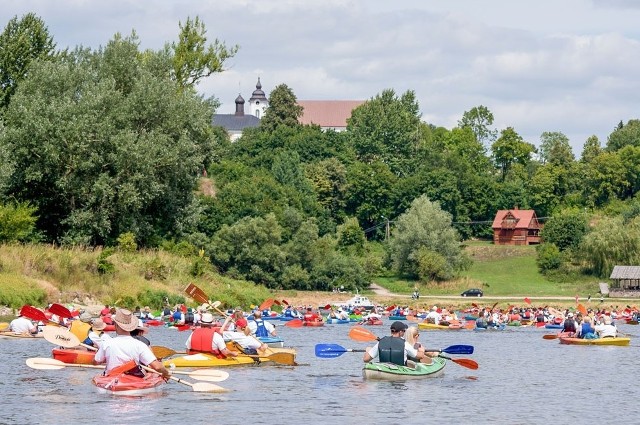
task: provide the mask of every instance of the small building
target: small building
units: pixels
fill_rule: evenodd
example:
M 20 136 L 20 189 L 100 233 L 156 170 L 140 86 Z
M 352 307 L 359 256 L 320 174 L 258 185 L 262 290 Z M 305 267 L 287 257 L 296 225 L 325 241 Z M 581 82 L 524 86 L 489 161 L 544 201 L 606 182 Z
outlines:
M 640 266 L 625 266 L 615 265 L 609 279 L 613 281 L 610 289 L 610 293 L 617 292 L 615 293 L 633 291 L 640 292 Z
M 320 126 L 322 130 L 326 130 L 330 129 L 339 132 L 346 130 L 347 124 L 347 119 L 350 118 L 353 110 L 365 102 L 361 100 L 297 100 L 299 106 L 303 107 L 303 113 L 299 120 L 300 123 L 304 125 L 314 124 Z
M 526 245 L 537 244 L 541 243 L 540 232 L 544 226 L 538 220 L 534 210 L 519 210 L 516 206 L 513 210 L 500 210 L 497 212 L 492 225 L 493 235 L 493 242 L 497 245 Z

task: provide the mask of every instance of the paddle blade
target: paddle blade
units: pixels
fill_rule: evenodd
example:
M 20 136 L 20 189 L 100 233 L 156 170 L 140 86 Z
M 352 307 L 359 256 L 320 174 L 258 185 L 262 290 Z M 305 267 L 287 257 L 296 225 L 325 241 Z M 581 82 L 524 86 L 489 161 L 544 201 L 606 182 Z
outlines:
M 55 359 L 47 358 L 28 358 L 26 361 L 27 366 L 34 369 L 45 370 L 57 370 L 65 368 L 65 364 L 61 361 Z
M 349 332 L 349 337 L 357 341 L 365 342 L 374 341 L 378 340 L 377 336 L 371 332 L 364 328 L 356 326 L 352 328 Z
M 300 319 L 294 319 L 285 323 L 284 327 L 299 328 L 303 326 L 303 321 Z
M 194 392 L 199 392 L 220 393 L 229 392 L 230 390 L 220 386 L 213 384 L 205 382 L 197 382 L 190 385 Z
M 73 315 L 69 309 L 64 306 L 60 304 L 54 303 L 48 309 L 48 311 L 60 317 L 69 319 L 73 317 Z
M 317 344 L 315 347 L 315 356 L 322 358 L 335 358 L 340 356 L 349 350 L 341 346 L 336 344 Z
M 577 309 L 583 316 L 585 316 L 587 315 L 587 311 L 586 307 L 582 304 L 578 304 Z
M 270 298 L 266 300 L 257 308 L 260 310 L 270 309 L 274 302 L 274 300 Z
M 79 346 L 81 343 L 77 336 L 71 332 L 66 328 L 54 326 L 45 326 L 43 329 L 43 335 L 46 340 L 51 343 L 65 348 L 70 348 Z
M 291 353 L 281 352 L 283 353 L 275 353 L 267 356 L 268 359 L 276 363 L 284 365 L 293 366 L 298 365 L 295 361 L 295 355 Z
M 461 366 L 468 368 L 469 369 L 476 370 L 480 367 L 476 361 L 469 359 L 453 359 L 452 357 L 451 361 Z
M 178 353 L 177 352 L 169 348 L 161 346 L 151 346 L 150 348 L 155 356 L 159 359 L 169 357 L 174 355 Z
M 282 302 L 282 304 L 289 306 L 289 303 L 284 299 L 280 302 Z
M 110 370 L 106 375 L 109 376 L 114 376 L 119 375 L 135 368 L 139 366 L 138 365 L 135 360 L 131 360 L 127 362 Z
M 333 307 L 329 304 L 326 305 L 322 308 L 325 310 L 329 310 Z
M 556 334 L 545 334 L 544 336 L 543 334 L 543 339 L 550 340 L 557 339 L 558 337 L 558 335 Z
M 474 350 L 474 347 L 470 345 L 453 345 L 439 351 L 450 354 L 473 354 Z M 429 351 L 431 350 L 427 350 L 425 351 Z
M 45 314 L 40 310 L 36 308 L 29 305 L 24 305 L 21 309 L 19 314 L 32 320 L 37 321 L 47 322 L 48 320 Z
M 185 288 L 184 292 L 189 296 L 199 303 L 208 303 L 209 301 L 207 295 L 202 290 L 192 283 L 191 283 Z

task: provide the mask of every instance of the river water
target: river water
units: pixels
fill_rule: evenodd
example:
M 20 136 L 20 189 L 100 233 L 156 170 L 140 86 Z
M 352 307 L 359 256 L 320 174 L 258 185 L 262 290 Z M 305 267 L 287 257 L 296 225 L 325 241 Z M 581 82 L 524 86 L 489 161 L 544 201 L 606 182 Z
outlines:
M 334 424 L 410 424 L 443 423 L 454 424 L 609 423 L 638 420 L 640 409 L 633 385 L 640 369 L 638 364 L 639 326 L 621 325 L 620 330 L 632 335 L 632 346 L 625 347 L 565 346 L 554 340 L 544 340 L 545 329 L 507 327 L 505 331 L 421 331 L 420 341 L 430 348 L 442 348 L 455 344 L 474 345 L 475 354 L 456 357 L 471 358 L 479 363 L 479 369 L 471 370 L 449 361 L 443 377 L 402 382 L 376 382 L 363 380 L 361 373 L 362 353 L 346 353 L 335 359 L 315 358 L 314 347 L 316 343 L 334 343 L 349 348 L 365 348 L 366 344 L 348 339 L 349 325 L 338 324 L 317 328 L 277 328 L 287 345 L 298 348 L 297 361 L 303 365 L 295 367 L 271 366 L 225 368 L 230 374 L 229 379 L 218 384 L 232 390 L 222 394 L 192 392 L 189 387 L 172 382 L 166 385 L 164 391 L 150 396 L 129 398 L 98 394 L 90 381 L 96 370 L 69 367 L 61 370 L 33 370 L 25 365 L 27 357 L 50 357 L 52 345 L 45 340 L 0 339 L 3 378 L 0 382 L 0 398 L 3 404 L 0 424 L 173 424 L 236 424 L 257 423 L 290 424 L 330 422 Z M 147 335 L 154 345 L 163 345 L 179 351 L 183 349 L 188 333 L 160 327 L 151 329 Z M 382 325 L 367 328 L 380 336 L 387 334 L 389 322 Z

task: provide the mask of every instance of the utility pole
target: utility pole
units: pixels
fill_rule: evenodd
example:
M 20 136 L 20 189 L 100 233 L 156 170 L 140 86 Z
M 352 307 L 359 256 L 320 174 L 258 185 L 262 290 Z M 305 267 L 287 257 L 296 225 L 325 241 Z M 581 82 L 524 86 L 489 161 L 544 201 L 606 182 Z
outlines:
M 384 216 L 381 216 L 381 218 L 385 220 L 385 241 L 388 241 L 390 233 L 389 219 Z

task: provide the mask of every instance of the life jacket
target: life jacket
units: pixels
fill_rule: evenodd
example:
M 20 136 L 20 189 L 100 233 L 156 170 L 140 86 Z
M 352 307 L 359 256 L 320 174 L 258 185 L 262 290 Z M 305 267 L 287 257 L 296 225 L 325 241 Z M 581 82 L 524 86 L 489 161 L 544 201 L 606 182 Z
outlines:
M 576 324 L 574 320 L 572 319 L 567 319 L 564 321 L 563 332 L 576 332 Z
M 306 321 L 315 321 L 315 315 L 312 313 L 306 313 L 305 315 L 304 313 L 303 320 Z
M 191 348 L 189 349 L 189 353 L 196 352 L 201 352 L 212 353 L 217 356 L 215 357 L 222 358 L 226 357 L 218 350 L 213 350 L 212 347 L 213 337 L 216 330 L 215 328 L 196 328 L 193 332 L 191 336 Z
M 174 322 L 177 322 L 182 320 L 182 312 L 178 310 L 172 314 L 172 318 Z
M 84 341 L 88 336 L 89 332 L 91 328 L 91 325 L 83 322 L 79 320 L 74 320 L 71 324 L 69 331 L 74 334 L 80 341 Z
M 257 326 L 255 335 L 258 337 L 268 337 L 269 333 L 262 319 L 255 319 L 255 322 Z
M 171 314 L 171 310 L 169 308 L 165 308 L 163 311 L 162 315 L 165 316 L 170 316 Z
M 405 364 L 405 340 L 401 338 L 387 336 L 380 339 L 378 344 L 379 358 L 380 362 L 391 363 L 404 366 Z
M 193 312 L 187 312 L 185 315 L 185 324 L 190 324 L 194 323 L 194 316 Z

